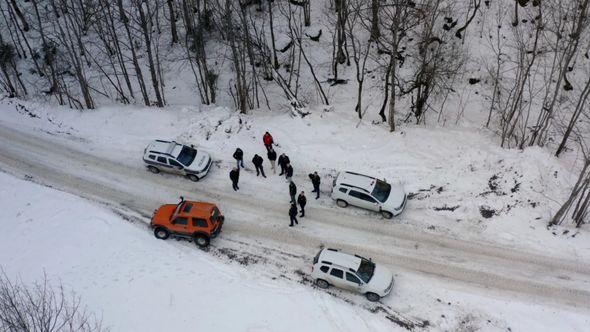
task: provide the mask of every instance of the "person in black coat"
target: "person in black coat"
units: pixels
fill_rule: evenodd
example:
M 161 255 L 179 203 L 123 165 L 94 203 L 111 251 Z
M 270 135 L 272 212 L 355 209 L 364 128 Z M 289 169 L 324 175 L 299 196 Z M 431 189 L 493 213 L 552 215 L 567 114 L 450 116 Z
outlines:
M 283 175 L 285 171 L 286 165 L 290 163 L 289 157 L 282 153 L 279 157 L 277 162 L 281 169 L 281 171 L 279 175 Z
M 320 196 L 320 187 L 321 179 L 317 172 L 317 171 L 312 174 L 310 172 L 309 177 L 311 179 L 312 183 L 314 189 L 311 191 L 316 193 L 316 198 L 317 200 Z
M 235 158 L 237 162 L 237 167 L 239 168 L 241 163 L 241 167 L 244 168 L 243 157 L 243 151 L 239 148 L 237 148 L 234 153 L 233 156 L 234 160 Z
M 297 202 L 299 205 L 301 210 L 301 214 L 300 217 L 304 217 L 305 215 L 305 206 L 307 202 L 306 197 L 303 191 L 298 195 Z
M 271 146 L 267 153 L 267 156 L 269 160 L 271 165 L 271 169 L 273 170 L 273 174 L 276 174 L 276 167 L 275 165 L 277 157 L 276 151 L 275 151 Z
M 297 192 L 297 187 L 293 181 L 290 181 L 289 186 L 289 193 L 291 197 L 291 203 L 295 204 L 296 200 L 295 201 L 295 196 Z
M 260 174 L 260 172 L 265 179 L 266 177 L 263 168 L 263 158 L 257 154 L 255 154 L 252 160 L 253 163 L 256 169 L 257 175 L 258 177 Z
M 293 223 L 298 224 L 297 217 L 296 219 L 297 213 L 297 208 L 295 203 L 292 203 L 290 208 L 289 211 L 290 223 L 289 227 L 295 226 L 294 225 Z
M 232 182 L 232 186 L 234 190 L 235 191 L 239 190 L 238 184 L 239 178 L 239 170 L 238 168 L 234 168 L 230 171 L 229 175 Z
M 291 181 L 291 179 L 293 176 L 293 168 L 290 163 L 287 163 L 285 167 L 285 173 L 286 179 L 287 181 Z

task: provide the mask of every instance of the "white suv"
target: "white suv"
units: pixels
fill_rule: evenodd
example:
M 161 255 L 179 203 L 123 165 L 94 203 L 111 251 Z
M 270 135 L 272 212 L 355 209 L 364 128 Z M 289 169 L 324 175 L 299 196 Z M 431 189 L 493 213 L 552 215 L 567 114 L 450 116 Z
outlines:
M 341 252 L 335 249 L 321 249 L 314 259 L 312 270 L 312 277 L 315 281 L 316 285 L 321 288 L 327 288 L 331 285 L 341 288 L 364 294 L 368 300 L 374 302 L 389 294 L 394 284 L 393 274 L 387 269 L 382 266 L 377 265 L 370 260 L 357 255 L 352 255 Z
M 407 196 L 402 185 L 391 184 L 373 177 L 357 173 L 345 171 L 347 172 L 340 172 L 333 183 L 332 193 L 332 197 L 340 207 L 345 207 L 351 205 L 379 212 L 383 215 L 383 217 L 389 219 L 400 214 L 403 210 L 407 201 Z
M 212 164 L 212 159 L 208 153 L 200 150 L 196 150 L 193 146 L 187 146 L 174 141 L 154 140 L 144 150 L 144 154 L 143 159 L 146 164 L 148 169 L 153 173 L 158 173 L 162 171 L 184 175 L 191 180 L 196 182 L 205 176 L 208 172 Z

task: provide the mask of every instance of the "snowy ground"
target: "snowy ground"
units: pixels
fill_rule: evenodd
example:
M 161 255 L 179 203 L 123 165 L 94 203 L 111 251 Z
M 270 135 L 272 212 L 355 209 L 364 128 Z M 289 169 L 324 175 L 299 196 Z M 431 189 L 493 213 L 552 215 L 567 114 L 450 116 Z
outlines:
M 437 128 L 407 127 L 401 132 L 391 134 L 385 128 L 357 120 L 351 112 L 318 110 L 304 119 L 292 118 L 287 114 L 261 112 L 250 116 L 239 115 L 222 108 L 200 110 L 193 107 L 172 107 L 162 110 L 116 106 L 85 112 L 50 108 L 32 103 L 23 103 L 24 107 L 18 106 L 17 102 L 4 100 L 0 120 L 23 129 L 30 128 L 49 132 L 66 143 L 118 162 L 142 169 L 141 151 L 152 138 L 173 139 L 205 149 L 219 162 L 220 170 L 213 172 L 197 186 L 225 188 L 229 185 L 228 172 L 233 163 L 231 155 L 238 145 L 245 151 L 246 164 L 253 168 L 250 161 L 255 152 L 267 158 L 260 137 L 268 129 L 279 144 L 277 152 L 287 152 L 295 169 L 295 181 L 301 189 L 311 188 L 307 174 L 316 170 L 323 176 L 322 191 L 330 192 L 332 177 L 340 170 L 354 170 L 403 183 L 411 198 L 406 211 L 393 222 L 407 224 L 422 231 L 527 249 L 543 250 L 555 255 L 590 259 L 590 236 L 567 225 L 547 231 L 546 223 L 566 197 L 575 179 L 576 165 L 553 157 L 550 153 L 539 148 L 530 148 L 523 151 L 500 149 L 491 134 L 481 130 L 458 127 Z M 241 178 L 243 195 L 288 196 L 288 189 L 277 179 L 262 181 L 251 176 Z M 352 209 L 360 218 L 377 219 L 381 217 L 364 211 Z M 333 207 L 329 199 L 321 203 Z
M 582 269 L 590 257 L 588 233 L 565 227 L 547 231 L 546 220 L 560 203 L 573 179 L 573 169 L 539 148 L 522 152 L 498 149 L 488 133 L 466 128 L 441 129 L 409 127 L 394 135 L 370 123 L 360 123 L 348 112 L 316 110 L 305 119 L 293 119 L 287 114 L 259 113 L 243 117 L 221 108 L 201 110 L 191 107 L 173 107 L 163 110 L 116 106 L 81 112 L 4 99 L 0 111 L 0 123 L 121 164 L 140 178 L 129 191 L 144 192 L 150 205 L 167 202 L 187 190 L 199 197 L 201 189 L 217 192 L 222 209 L 233 221 L 207 254 L 184 242 L 156 242 L 139 216 L 142 222 L 128 223 L 119 216 L 76 197 L 2 175 L 0 232 L 7 235 L 0 245 L 0 264 L 11 275 L 19 275 L 28 282 L 40 278 L 44 269 L 53 280 L 61 280 L 84 299 L 115 330 L 188 330 L 202 323 L 203 330 L 295 330 L 381 330 L 402 329 L 386 316 L 418 324 L 428 320 L 430 330 L 568 330 L 583 331 L 590 322 L 588 307 L 555 305 L 530 297 L 455 282 L 463 277 L 447 280 L 403 260 L 405 252 L 393 252 L 406 245 L 393 242 L 386 262 L 395 272 L 397 282 L 391 295 L 378 306 L 371 306 L 360 296 L 338 291 L 325 292 L 314 289 L 306 278 L 310 260 L 317 250 L 313 235 L 342 246 L 356 246 L 369 241 L 385 253 L 387 236 L 410 230 L 420 236 L 438 236 L 443 240 L 461 239 L 500 246 L 516 252 L 536 252 L 577 261 Z M 248 235 L 239 235 L 255 221 L 272 232 L 288 233 L 287 221 L 276 218 L 258 220 L 253 211 L 235 203 L 242 201 L 258 204 L 258 211 L 288 208 L 287 186 L 278 176 L 263 180 L 248 172 L 241 180 L 241 193 L 233 193 L 227 177 L 236 145 L 245 150 L 247 166 L 254 152 L 264 156 L 261 135 L 267 129 L 293 161 L 297 184 L 308 192 L 310 188 L 306 174 L 316 169 L 323 175 L 324 199 L 308 204 L 309 221 L 293 234 L 295 240 L 306 239 L 302 247 L 277 239 L 257 240 L 253 246 Z M 358 170 L 402 182 L 413 197 L 402 216 L 389 222 L 378 215 L 355 209 L 338 210 L 327 196 L 333 174 L 342 169 Z M 172 176 L 147 174 L 141 160 L 142 149 L 152 138 L 172 138 L 206 149 L 219 161 L 208 177 L 197 184 Z M 337 234 L 336 216 L 361 221 L 346 234 Z M 44 161 L 66 172 L 82 172 L 71 159 Z M 204 304 L 214 315 L 182 315 L 178 309 Z M 523 277 L 535 282 L 549 278 L 542 271 L 528 270 L 523 266 Z M 459 254 L 447 257 L 449 265 L 468 267 L 472 264 Z M 569 275 L 571 285 L 587 290 L 588 282 Z M 118 178 L 105 172 L 105 181 L 115 188 Z M 491 218 L 483 218 L 480 207 L 495 211 Z M 170 307 L 160 316 L 153 313 L 164 304 Z M 368 238 L 361 228 L 377 232 Z M 150 183 L 158 190 L 147 195 Z M 85 174 L 99 180 L 102 174 Z M 424 248 L 419 242 L 407 246 Z M 162 190 L 167 182 L 172 190 Z M 383 236 L 377 233 L 391 227 Z
M 246 260 L 234 257 L 215 244 L 209 252 L 202 251 L 185 242 L 155 240 L 146 227 L 123 219 L 103 206 L 98 206 L 80 198 L 0 173 L 0 232 L 4 234 L 0 246 L 0 260 L 2 267 L 10 277 L 21 277 L 26 283 L 41 279 L 44 273 L 54 282 L 61 281 L 67 289 L 75 291 L 92 311 L 102 317 L 104 324 L 114 331 L 184 331 L 196 329 L 206 331 L 392 331 L 404 329 L 387 319 L 380 309 L 390 310 L 390 305 L 405 307 L 409 318 L 430 320 L 427 330 L 482 331 L 510 330 L 515 331 L 549 331 L 556 330 L 583 331 L 590 323 L 590 316 L 586 313 L 523 303 L 503 298 L 485 297 L 445 282 L 414 275 L 399 278 L 393 293 L 383 300 L 383 305 L 371 306 L 359 297 L 337 291 L 327 292 L 314 288 L 304 281 L 272 264 Z

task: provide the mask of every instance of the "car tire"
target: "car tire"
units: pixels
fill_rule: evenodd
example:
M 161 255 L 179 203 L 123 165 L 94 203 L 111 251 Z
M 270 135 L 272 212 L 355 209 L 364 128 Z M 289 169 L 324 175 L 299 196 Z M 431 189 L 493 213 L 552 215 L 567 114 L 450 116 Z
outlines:
M 367 299 L 368 300 L 372 302 L 376 302 L 380 300 L 381 297 L 375 293 L 369 292 L 365 294 Z
M 381 211 L 382 216 L 386 219 L 391 219 L 393 218 L 393 214 L 391 212 L 387 211 Z
M 160 171 L 157 167 L 153 166 L 148 166 L 148 169 L 151 173 L 156 174 L 160 173 Z
M 193 174 L 189 174 L 188 173 L 187 178 L 190 180 L 194 182 L 198 182 L 200 179 L 199 177 Z
M 210 241 L 209 237 L 203 234 L 195 234 L 193 238 L 194 241 L 196 245 L 202 248 L 204 248 L 208 246 L 210 242 Z
M 316 282 L 316 284 L 319 288 L 326 289 L 329 287 L 329 283 L 326 281 L 322 279 L 317 279 Z
M 157 239 L 165 240 L 169 238 L 170 234 L 170 232 L 165 228 L 161 227 L 157 227 L 154 231 L 154 234 Z
M 341 199 L 337 199 L 336 203 L 339 207 L 346 208 L 349 204 L 345 201 Z

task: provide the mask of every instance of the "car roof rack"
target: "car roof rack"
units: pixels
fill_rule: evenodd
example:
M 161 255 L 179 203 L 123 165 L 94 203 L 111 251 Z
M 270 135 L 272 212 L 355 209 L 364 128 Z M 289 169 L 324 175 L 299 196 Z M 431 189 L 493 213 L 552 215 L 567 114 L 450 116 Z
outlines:
M 372 179 L 376 179 L 374 177 L 367 175 L 354 172 L 348 171 L 344 172 L 350 174 L 364 177 Z

